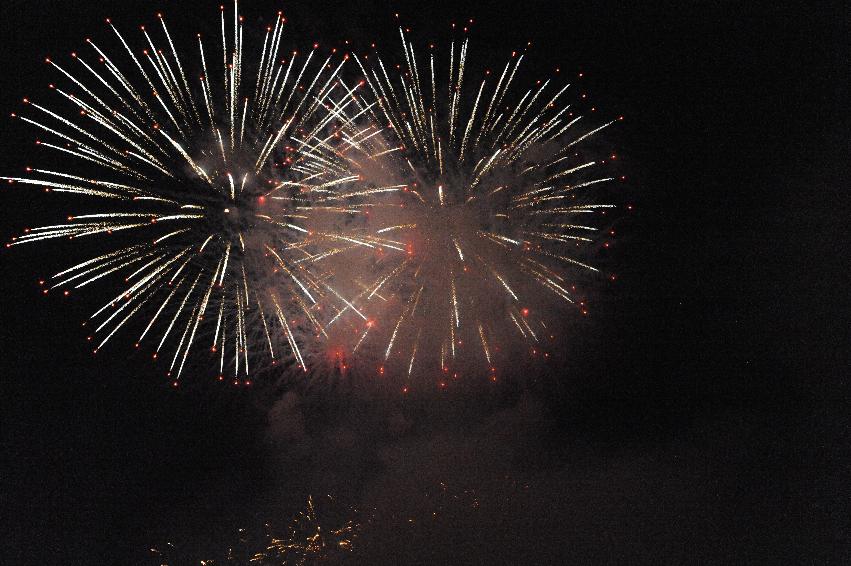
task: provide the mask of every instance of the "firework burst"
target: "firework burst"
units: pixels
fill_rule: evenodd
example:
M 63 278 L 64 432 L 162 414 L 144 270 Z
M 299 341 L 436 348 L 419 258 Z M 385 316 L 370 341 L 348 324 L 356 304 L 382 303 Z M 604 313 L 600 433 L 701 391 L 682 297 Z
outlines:
M 425 58 L 419 57 L 404 31 L 400 30 L 403 58 L 399 64 L 386 64 L 378 53 L 355 58 L 366 88 L 354 95 L 369 125 L 362 121 L 362 138 L 348 154 L 351 169 L 357 173 L 362 213 L 356 231 L 385 240 L 371 249 L 356 247 L 348 263 L 337 267 L 339 286 L 370 319 L 340 325 L 330 343 L 337 357 L 366 360 L 381 375 L 396 377 L 404 393 L 422 376 L 442 388 L 463 374 L 485 376 L 496 382 L 499 366 L 515 365 L 528 354 L 539 355 L 558 329 L 568 306 L 586 312 L 574 293 L 577 280 L 600 272 L 583 257 L 601 235 L 601 217 L 615 205 L 593 201 L 589 192 L 617 178 L 603 166 L 610 156 L 590 155 L 589 140 L 617 120 L 593 123 L 565 102 L 571 85 L 546 80 L 518 93 L 515 85 L 524 55 L 515 52 L 499 73 L 485 76 L 474 84 L 467 67 L 469 41 L 452 42 L 443 71 L 433 50 Z
M 58 239 L 72 239 L 76 251 L 100 246 L 100 251 L 43 281 L 45 295 L 53 289 L 68 293 L 111 278 L 123 280 L 124 286 L 87 320 L 95 353 L 132 320 L 144 319 L 134 341 L 137 347 L 151 346 L 153 358 L 165 358 L 174 385 L 178 384 L 191 350 L 210 350 L 220 378 L 249 383 L 252 370 L 282 360 L 307 370 L 299 345 L 307 337 L 323 334 L 322 306 L 346 308 L 346 300 L 326 282 L 322 260 L 333 255 L 343 239 L 325 224 L 313 222 L 316 233 L 305 227 L 315 206 L 333 223 L 348 212 L 341 197 L 325 207 L 329 192 L 342 191 L 350 181 L 330 141 L 339 137 L 334 124 L 343 121 L 346 106 L 333 101 L 350 93 L 340 92 L 339 73 L 346 58 L 322 59 L 315 47 L 305 55 L 280 53 L 285 19 L 279 14 L 267 31 L 261 51 L 250 58 L 243 46 L 243 24 L 235 1 L 232 16 L 222 7 L 220 51 L 197 37 L 197 74 L 190 73 L 187 56 L 178 50 L 161 14 L 155 30 L 142 27 L 143 49 L 132 48 L 110 19 L 105 21 L 120 45 L 116 55 L 87 38 L 87 54 L 73 53 L 69 64 L 46 60 L 59 74 L 59 83 L 50 86 L 59 99 L 55 106 L 25 98 L 25 112 L 12 115 L 36 128 L 44 138 L 36 142 L 64 166 L 28 167 L 26 176 L 3 179 L 77 197 L 72 204 L 89 210 L 71 213 L 64 222 L 28 229 L 8 246 Z

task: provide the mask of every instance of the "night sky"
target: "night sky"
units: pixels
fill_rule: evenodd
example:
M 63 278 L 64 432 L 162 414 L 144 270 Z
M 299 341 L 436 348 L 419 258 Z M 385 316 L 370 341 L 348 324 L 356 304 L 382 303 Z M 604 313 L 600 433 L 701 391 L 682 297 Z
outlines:
M 12 248 L 0 254 L 0 372 L 2 560 L 5 564 L 155 564 L 148 549 L 175 542 L 178 560 L 220 556 L 241 528 L 258 530 L 264 521 L 284 521 L 303 506 L 307 495 L 333 494 L 342 506 L 378 509 L 374 527 L 351 564 L 844 563 L 851 561 L 851 451 L 847 218 L 851 119 L 849 10 L 840 3 L 813 8 L 731 3 L 666 3 L 627 8 L 616 3 L 496 2 L 486 8 L 455 2 L 316 2 L 242 2 L 247 28 L 260 28 L 281 8 L 289 19 L 287 39 L 295 46 L 379 43 L 387 53 L 397 48 L 396 11 L 419 44 L 449 41 L 449 24 L 473 18 L 471 57 L 476 66 L 495 65 L 531 40 L 529 77 L 584 73 L 581 85 L 607 115 L 627 117 L 605 140 L 620 154 L 629 182 L 621 188 L 634 209 L 619 216 L 614 246 L 598 258 L 619 275 L 616 283 L 600 282 L 591 297 L 592 317 L 566 324 L 564 349 L 553 364 L 523 386 L 490 393 L 450 392 L 410 403 L 361 393 L 205 386 L 173 390 L 157 367 L 120 340 L 93 358 L 79 323 L 98 302 L 95 296 L 41 298 L 36 280 L 66 266 L 51 245 Z M 108 38 L 102 18 L 109 15 L 128 35 L 162 9 L 175 36 L 218 24 L 215 2 L 59 2 L 7 0 L 2 6 L 0 111 L 19 111 L 22 96 L 47 96 L 47 83 L 58 78 L 42 61 L 81 48 L 84 37 Z M 63 215 L 42 192 L 2 186 L 0 232 L 4 239 Z M 0 117 L 0 175 L 15 175 L 39 158 L 32 129 Z M 476 513 L 450 506 L 428 530 L 404 530 L 397 517 L 430 515 L 441 481 L 457 494 L 474 489 L 483 502 Z M 261 33 L 245 42 L 256 49 Z

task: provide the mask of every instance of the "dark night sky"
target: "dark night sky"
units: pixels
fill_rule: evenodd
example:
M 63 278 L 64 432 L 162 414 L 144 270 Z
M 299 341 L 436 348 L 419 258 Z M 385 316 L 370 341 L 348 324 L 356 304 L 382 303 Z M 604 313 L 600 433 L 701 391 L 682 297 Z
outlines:
M 616 248 L 605 258 L 621 276 L 616 284 L 600 286 L 593 316 L 565 349 L 569 361 L 527 392 L 471 399 L 452 394 L 411 407 L 330 396 L 271 402 L 268 390 L 171 390 L 148 360 L 135 357 L 120 344 L 92 359 L 78 323 L 90 309 L 91 299 L 40 298 L 35 280 L 64 266 L 49 245 L 0 253 L 0 399 L 2 403 L 2 562 L 10 564 L 147 564 L 147 548 L 173 539 L 191 556 L 222 550 L 236 528 L 291 514 L 309 493 L 332 492 L 356 506 L 390 505 L 393 498 L 419 504 L 416 494 L 442 480 L 460 489 L 479 485 L 484 497 L 500 498 L 505 474 L 530 483 L 530 493 L 509 504 L 511 514 L 486 505 L 479 516 L 450 516 L 442 527 L 414 540 L 387 527 L 382 551 L 369 556 L 372 564 L 677 563 L 783 563 L 836 564 L 851 561 L 851 435 L 849 431 L 849 275 L 844 225 L 848 217 L 850 14 L 846 7 L 673 2 L 627 7 L 615 3 L 497 2 L 486 8 L 455 2 L 317 2 L 303 3 L 243 2 L 249 23 L 283 8 L 290 20 L 289 39 L 332 44 L 344 38 L 396 47 L 395 11 L 421 43 L 446 40 L 448 23 L 474 17 L 472 54 L 495 50 L 495 62 L 531 39 L 533 70 L 587 73 L 585 86 L 605 112 L 628 117 L 610 141 L 623 154 L 635 211 L 621 222 Z M 110 16 L 128 33 L 163 9 L 174 32 L 196 32 L 192 18 L 217 17 L 215 2 L 101 2 L 96 9 L 79 3 L 7 0 L 2 9 L 0 111 L 13 112 L 24 95 L 44 95 L 55 76 L 41 62 L 45 55 L 59 56 L 81 47 L 84 36 L 108 37 L 101 17 Z M 18 189 L 2 189 L 2 238 L 54 213 L 50 199 Z M 8 120 L 0 131 L 0 175 L 15 174 L 36 158 L 32 131 Z

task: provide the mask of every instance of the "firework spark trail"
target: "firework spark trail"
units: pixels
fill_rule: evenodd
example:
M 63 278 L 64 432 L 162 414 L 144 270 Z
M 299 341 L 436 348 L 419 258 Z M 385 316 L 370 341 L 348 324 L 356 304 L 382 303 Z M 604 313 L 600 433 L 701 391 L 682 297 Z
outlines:
M 615 205 L 588 202 L 589 191 L 616 178 L 604 170 L 605 158 L 589 159 L 588 141 L 616 121 L 584 127 L 583 116 L 563 100 L 571 85 L 556 86 L 549 79 L 515 95 L 522 55 L 513 54 L 495 81 L 487 75 L 466 93 L 462 87 L 472 82 L 468 68 L 469 41 L 452 42 L 449 52 L 448 83 L 441 88 L 441 73 L 433 50 L 425 66 L 405 32 L 400 29 L 403 56 L 400 65 L 387 64 L 378 53 L 354 58 L 367 89 L 353 95 L 352 128 L 365 134 L 340 152 L 357 178 L 348 205 L 361 220 L 348 237 L 375 244 L 349 247 L 335 274 L 338 288 L 369 316 L 368 326 L 353 320 L 341 326 L 335 348 L 345 348 L 379 369 L 409 379 L 412 375 L 429 376 L 445 388 L 445 373 L 457 377 L 462 370 L 496 379 L 496 364 L 514 358 L 518 351 L 536 351 L 543 334 L 551 335 L 544 318 L 576 302 L 574 283 L 599 270 L 582 259 L 583 247 L 596 244 L 603 235 L 598 218 Z M 364 265 L 372 274 L 368 294 L 348 283 L 364 279 Z M 392 244 L 368 239 L 395 233 Z M 578 215 L 594 216 L 593 221 L 577 222 Z M 467 345 L 479 343 L 478 353 Z
M 320 516 L 312 496 L 308 496 L 306 508 L 298 513 L 291 523 L 287 535 L 280 538 L 271 536 L 265 549 L 253 555 L 250 560 L 250 564 L 304 564 L 337 559 L 352 551 L 363 526 L 356 519 L 358 511 L 350 508 L 348 513 L 355 518 L 346 519 L 340 518 L 328 524 L 328 518 Z M 326 504 L 334 500 L 328 496 L 321 501 Z
M 28 168 L 27 175 L 2 179 L 80 198 L 75 206 L 100 206 L 92 213 L 68 215 L 67 222 L 34 228 L 13 239 L 9 246 L 56 239 L 92 239 L 84 249 L 113 240 L 121 243 L 54 275 L 44 289 L 80 288 L 110 276 L 123 277 L 127 286 L 90 317 L 99 350 L 129 322 L 148 313 L 149 318 L 135 346 L 158 334 L 154 358 L 167 349 L 171 358 L 169 372 L 176 386 L 198 341 L 208 335 L 221 376 L 230 365 L 235 382 L 246 381 L 264 351 L 272 362 L 287 357 L 307 371 L 299 345 L 308 333 L 325 333 L 318 302 L 361 312 L 327 282 L 325 262 L 339 254 L 341 240 L 367 247 L 386 240 L 378 236 L 336 234 L 337 222 L 326 222 L 316 234 L 306 226 L 312 213 L 333 201 L 349 202 L 377 192 L 398 190 L 399 186 L 352 193 L 349 166 L 330 139 L 346 138 L 353 147 L 370 139 L 357 131 L 335 132 L 335 122 L 353 124 L 346 111 L 357 87 L 343 89 L 339 74 L 347 57 L 333 64 L 310 51 L 305 58 L 294 52 L 288 61 L 280 54 L 285 19 L 279 14 L 267 31 L 262 49 L 254 60 L 244 49 L 242 19 L 234 1 L 232 17 L 221 8 L 221 58 L 214 57 L 206 41 L 197 36 L 199 74 L 193 76 L 188 56 L 179 51 L 161 14 L 158 29 L 142 29 L 144 49 L 134 49 L 111 20 L 106 22 L 120 45 L 116 55 L 87 38 L 94 55 L 72 54 L 79 69 L 46 59 L 69 86 L 50 85 L 60 97 L 57 110 L 25 98 L 26 115 L 12 115 L 41 131 L 40 147 L 60 155 L 68 169 Z M 302 253 L 313 259 L 297 262 Z M 158 30 L 165 42 L 159 47 Z

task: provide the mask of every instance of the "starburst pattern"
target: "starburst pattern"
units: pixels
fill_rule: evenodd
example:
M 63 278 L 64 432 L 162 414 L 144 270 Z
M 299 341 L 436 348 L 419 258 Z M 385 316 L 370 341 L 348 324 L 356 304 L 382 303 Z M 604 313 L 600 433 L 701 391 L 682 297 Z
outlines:
M 616 205 L 591 199 L 591 191 L 617 179 L 605 166 L 608 155 L 595 155 L 589 140 L 618 119 L 586 125 L 590 120 L 565 102 L 571 85 L 546 80 L 516 94 L 515 87 L 524 55 L 515 53 L 496 76 L 486 73 L 468 93 L 472 79 L 467 67 L 469 40 L 451 43 L 443 71 L 433 50 L 424 58 L 418 56 L 411 41 L 400 28 L 403 57 L 400 64 L 386 64 L 378 53 L 354 57 L 367 87 L 354 96 L 365 113 L 362 138 L 349 166 L 358 176 L 364 210 L 357 229 L 389 240 L 375 249 L 351 248 L 355 258 L 338 269 L 339 286 L 372 319 L 342 327 L 331 344 L 341 358 L 369 359 L 379 374 L 397 376 L 405 393 L 420 375 L 442 388 L 465 372 L 496 379 L 498 366 L 516 363 L 521 352 L 538 353 L 551 340 L 570 304 L 587 311 L 574 294 L 576 279 L 599 275 L 599 269 L 582 257 L 601 237 L 606 212 Z M 369 192 L 373 187 L 402 187 L 388 192 Z
M 335 156 L 326 139 L 334 136 L 332 123 L 341 110 L 332 111 L 339 86 L 337 78 L 345 59 L 321 61 L 315 49 L 305 55 L 280 53 L 285 20 L 279 13 L 255 61 L 244 50 L 242 19 L 234 2 L 232 19 L 221 10 L 221 51 L 217 54 L 197 35 L 198 76 L 193 76 L 160 14 L 158 30 L 141 28 L 145 49 L 134 50 L 110 19 L 106 22 L 121 46 L 113 56 L 92 39 L 85 40 L 91 54 L 73 53 L 70 66 L 47 58 L 62 82 L 50 86 L 59 97 L 58 108 L 25 98 L 26 112 L 14 116 L 38 129 L 45 137 L 36 142 L 66 166 L 28 167 L 28 176 L 3 179 L 77 197 L 72 206 L 86 206 L 93 211 L 68 215 L 66 222 L 28 229 L 9 246 L 55 239 L 71 239 L 79 250 L 103 250 L 43 281 L 44 291 L 61 290 L 66 294 L 110 278 L 121 278 L 126 285 L 99 308 L 88 321 L 95 353 L 132 320 L 146 317 L 134 341 L 137 347 L 150 343 L 154 358 L 165 356 L 176 386 L 192 349 L 212 350 L 221 380 L 229 370 L 235 382 L 249 382 L 252 368 L 285 359 L 306 370 L 300 347 L 303 337 L 322 333 L 320 302 L 344 300 L 324 281 L 320 261 L 332 254 L 339 239 L 335 234 L 312 234 L 303 226 L 310 218 L 313 195 L 350 182 L 334 164 Z

